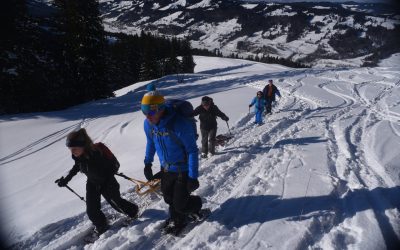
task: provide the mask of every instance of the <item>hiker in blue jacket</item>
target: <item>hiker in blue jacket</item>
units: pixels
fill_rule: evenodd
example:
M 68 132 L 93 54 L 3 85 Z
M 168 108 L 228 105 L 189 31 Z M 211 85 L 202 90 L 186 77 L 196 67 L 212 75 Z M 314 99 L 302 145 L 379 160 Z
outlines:
M 158 91 L 151 91 L 144 95 L 142 99 L 141 106 L 142 111 L 146 117 L 144 124 L 144 129 L 147 141 L 144 163 L 145 164 L 144 173 L 147 180 L 155 179 L 152 170 L 152 165 L 156 151 L 160 161 L 161 169 L 161 189 L 164 200 L 169 206 L 169 210 L 170 218 L 167 219 L 163 227 L 163 231 L 167 233 L 177 234 L 187 223 L 188 216 L 201 217 L 200 211 L 202 206 L 201 198 L 190 194 L 199 187 L 198 176 L 198 148 L 196 142 L 196 132 L 189 119 L 177 113 L 174 108 L 166 105 L 164 98 Z
M 249 108 L 253 106 L 254 104 L 255 118 L 255 124 L 262 125 L 263 123 L 262 118 L 262 114 L 264 110 L 266 103 L 265 99 L 263 97 L 263 93 L 262 91 L 258 91 L 257 94 L 257 96 L 253 98 L 252 102 L 250 103 Z

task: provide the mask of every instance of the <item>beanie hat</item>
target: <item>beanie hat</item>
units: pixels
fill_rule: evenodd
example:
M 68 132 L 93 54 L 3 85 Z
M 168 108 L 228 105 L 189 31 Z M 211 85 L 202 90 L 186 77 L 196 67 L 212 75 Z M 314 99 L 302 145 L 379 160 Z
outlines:
M 84 147 L 86 144 L 87 139 L 91 140 L 90 139 L 87 134 L 86 130 L 83 128 L 80 129 L 76 131 L 74 131 L 69 134 L 68 135 L 66 141 L 66 146 L 69 147 Z
M 155 90 L 156 91 L 151 91 L 145 94 L 142 99 L 141 104 L 141 108 L 143 112 L 143 113 L 148 114 L 150 110 L 155 111 L 161 110 L 165 108 L 165 100 L 163 95 L 161 95 L 161 93 Z
M 154 83 L 150 83 L 146 86 L 146 90 L 149 91 L 155 91 L 156 89 L 155 84 Z
M 213 99 L 207 96 L 203 96 L 205 97 L 202 97 L 202 104 L 207 104 L 205 105 L 210 104 L 211 104 L 212 100 Z
M 69 147 L 84 147 L 86 143 L 85 143 L 84 139 L 80 138 L 67 138 L 66 142 L 66 146 Z

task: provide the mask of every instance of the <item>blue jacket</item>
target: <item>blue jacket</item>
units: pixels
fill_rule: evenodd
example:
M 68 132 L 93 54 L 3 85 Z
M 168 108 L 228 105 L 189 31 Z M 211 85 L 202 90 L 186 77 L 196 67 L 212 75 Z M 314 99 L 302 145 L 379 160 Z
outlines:
M 146 150 L 144 163 L 148 164 L 153 162 L 155 153 L 156 151 L 160 162 L 161 170 L 167 168 L 168 172 L 188 172 L 188 178 L 197 179 L 198 175 L 198 148 L 196 142 L 196 132 L 194 129 L 190 120 L 176 113 L 173 108 L 166 107 L 166 112 L 165 114 L 157 125 L 152 125 L 146 118 L 144 122 L 144 129 L 147 140 Z
M 255 112 L 263 112 L 265 107 L 266 103 L 265 99 L 263 98 L 254 97 L 251 103 L 249 104 L 252 106 L 254 105 L 255 106 L 254 109 Z

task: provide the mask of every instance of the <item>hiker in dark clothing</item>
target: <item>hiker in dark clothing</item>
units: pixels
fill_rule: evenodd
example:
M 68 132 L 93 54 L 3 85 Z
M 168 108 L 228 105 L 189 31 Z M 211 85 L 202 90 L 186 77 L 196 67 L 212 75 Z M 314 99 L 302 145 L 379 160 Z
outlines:
M 75 164 L 66 177 L 62 177 L 55 182 L 61 187 L 66 186 L 71 179 L 80 171 L 87 176 L 86 191 L 86 198 L 87 214 L 89 218 L 95 226 L 95 233 L 99 235 L 106 231 L 109 227 L 105 216 L 101 209 L 101 194 L 111 206 L 119 212 L 123 213 L 132 218 L 136 218 L 138 211 L 138 206 L 122 198 L 119 189 L 119 184 L 113 175 L 119 170 L 119 162 L 108 148 L 104 150 L 105 145 L 101 143 L 94 144 L 84 128 L 81 129 L 70 133 L 67 137 L 66 145 L 71 151 Z
M 200 127 L 202 138 L 202 153 L 201 158 L 207 158 L 208 151 L 211 155 L 215 155 L 215 139 L 217 131 L 217 125 L 216 116 L 220 117 L 223 121 L 228 121 L 229 119 L 224 113 L 220 111 L 218 107 L 213 103 L 213 99 L 207 96 L 203 96 L 201 105 L 196 108 L 193 113 L 193 117 L 199 115 L 200 123 Z
M 265 86 L 263 90 L 263 96 L 266 102 L 266 107 L 265 105 L 266 110 L 266 114 L 271 114 L 272 110 L 272 102 L 275 102 L 276 98 L 275 99 L 275 95 L 279 95 L 277 96 L 281 97 L 281 95 L 279 91 L 275 85 L 273 84 L 273 80 L 269 80 L 269 81 L 268 85 Z

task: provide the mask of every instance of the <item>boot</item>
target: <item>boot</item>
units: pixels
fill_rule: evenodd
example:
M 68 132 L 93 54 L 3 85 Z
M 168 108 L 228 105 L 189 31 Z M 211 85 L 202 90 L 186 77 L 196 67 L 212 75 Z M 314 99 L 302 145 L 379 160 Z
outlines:
M 211 213 L 211 210 L 209 208 L 205 208 L 196 212 L 188 214 L 188 218 L 190 222 L 197 222 L 205 220 Z
M 184 229 L 187 224 L 186 220 L 175 220 L 169 219 L 168 223 L 164 229 L 163 230 L 164 233 L 167 234 L 171 234 L 176 236 Z
M 109 229 L 109 225 L 105 224 L 107 225 L 101 226 L 96 226 L 94 229 L 94 234 L 97 236 L 99 236 L 105 232 Z
M 172 226 L 173 225 L 171 225 L 173 221 L 171 218 L 167 218 L 169 219 L 166 219 L 163 223 L 161 227 L 161 230 L 164 231 L 168 228 Z

